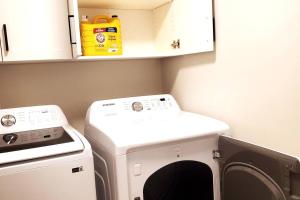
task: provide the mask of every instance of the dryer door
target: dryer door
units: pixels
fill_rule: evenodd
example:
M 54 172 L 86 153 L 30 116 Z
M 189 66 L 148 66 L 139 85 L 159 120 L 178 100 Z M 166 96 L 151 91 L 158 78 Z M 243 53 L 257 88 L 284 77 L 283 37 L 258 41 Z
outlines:
M 219 143 L 219 148 L 221 155 L 220 161 L 221 175 L 222 175 L 221 180 L 222 200 L 295 200 L 300 199 L 300 164 L 298 159 L 285 155 L 260 147 L 237 140 L 223 136 L 220 136 Z

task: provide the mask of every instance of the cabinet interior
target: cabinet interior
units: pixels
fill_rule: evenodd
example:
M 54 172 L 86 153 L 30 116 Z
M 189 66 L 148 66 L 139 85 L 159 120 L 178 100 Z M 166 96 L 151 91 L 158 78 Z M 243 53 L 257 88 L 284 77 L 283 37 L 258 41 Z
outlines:
M 106 1 L 103 0 L 97 1 L 78 0 L 79 19 L 83 15 L 87 15 L 91 22 L 96 15 L 118 15 L 121 23 L 123 55 L 119 56 L 82 56 L 78 59 L 114 59 L 147 58 L 157 58 L 174 56 L 213 50 L 212 31 L 212 22 L 211 0 L 205 0 L 198 1 L 192 0 L 182 1 L 184 0 L 158 0 L 150 1 L 142 0 L 138 1 L 136 0 L 124 1 L 120 0 Z M 179 41 L 182 48 L 174 48 L 173 43 Z M 199 10 L 194 8 L 199 6 Z
M 160 5 L 151 3 L 151 5 L 142 4 L 140 9 L 135 4 L 131 7 L 124 9 L 122 4 L 118 6 L 113 3 L 111 6 L 114 8 L 106 8 L 108 7 L 105 3 L 101 4 L 96 3 L 97 7 L 91 7 L 92 2 L 87 4 L 79 3 L 79 5 L 85 5 L 88 7 L 79 7 L 79 18 L 83 15 L 87 15 L 90 21 L 97 15 L 109 15 L 107 16 L 117 15 L 121 21 L 122 40 L 123 52 L 123 56 L 113 56 L 116 58 L 123 58 L 121 57 L 132 58 L 162 57 L 174 55 L 179 51 L 170 52 L 171 48 L 171 39 L 169 39 L 170 42 L 167 48 L 165 47 L 166 43 L 161 40 L 167 39 L 162 36 L 162 31 L 168 31 L 161 27 L 163 26 L 170 10 L 171 5 L 173 1 L 156 1 L 164 4 Z M 88 56 L 88 57 L 85 56 L 80 59 L 89 59 L 92 57 Z M 103 5 L 103 9 L 101 5 Z

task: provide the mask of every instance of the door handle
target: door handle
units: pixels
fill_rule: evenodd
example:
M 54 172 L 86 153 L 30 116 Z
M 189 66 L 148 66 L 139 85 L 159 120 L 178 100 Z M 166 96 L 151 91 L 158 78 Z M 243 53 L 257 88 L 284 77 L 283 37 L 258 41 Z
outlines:
M 8 53 L 9 50 L 8 37 L 6 24 L 3 24 L 4 37 L 5 49 Z
M 70 43 L 73 44 L 71 45 L 76 44 L 76 38 L 74 42 L 73 39 L 74 31 L 73 27 L 75 26 L 74 23 L 74 15 L 69 15 L 68 18 L 69 25 Z M 74 36 L 75 38 L 77 37 L 75 36 Z

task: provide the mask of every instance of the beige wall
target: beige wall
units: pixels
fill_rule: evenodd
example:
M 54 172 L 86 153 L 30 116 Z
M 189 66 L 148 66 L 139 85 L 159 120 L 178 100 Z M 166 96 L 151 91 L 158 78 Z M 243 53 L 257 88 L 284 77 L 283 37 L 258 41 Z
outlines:
M 82 120 L 90 103 L 99 99 L 155 94 L 162 92 L 162 79 L 165 92 L 171 92 L 185 110 L 201 113 L 226 121 L 231 125 L 233 136 L 255 143 L 290 153 L 300 155 L 299 143 L 300 139 L 300 25 L 300 0 L 215 0 L 215 6 L 217 37 L 216 52 L 163 60 L 162 75 L 161 80 L 161 62 L 157 60 L 146 60 L 91 62 L 76 62 L 37 64 L 0 65 L 0 104 L 2 108 L 26 106 L 45 104 L 57 104 L 62 107 L 70 121 L 82 131 Z
M 165 92 L 171 92 L 176 98 L 184 109 L 212 116 L 228 122 L 232 128 L 232 132 L 235 137 L 282 151 L 300 156 L 300 50 L 300 0 L 215 0 L 216 30 L 217 41 L 216 52 L 165 60 L 163 64 L 163 80 Z
M 160 93 L 162 89 L 160 60 L 131 60 L 133 61 L 71 62 L 59 63 L 37 64 L 0 65 L 0 104 L 2 108 L 28 106 L 46 104 L 56 104 L 62 107 L 68 118 L 74 126 L 82 131 L 82 120 L 89 105 L 95 100 L 133 96 L 156 94 Z

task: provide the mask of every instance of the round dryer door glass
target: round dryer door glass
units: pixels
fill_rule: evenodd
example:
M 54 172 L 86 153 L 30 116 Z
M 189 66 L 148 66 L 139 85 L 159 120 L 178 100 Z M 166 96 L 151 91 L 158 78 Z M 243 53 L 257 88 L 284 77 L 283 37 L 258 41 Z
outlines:
M 232 164 L 226 168 L 223 174 L 223 194 L 224 200 L 284 200 L 286 199 L 282 191 L 278 185 L 266 174 L 257 168 L 250 165 L 244 164 Z

